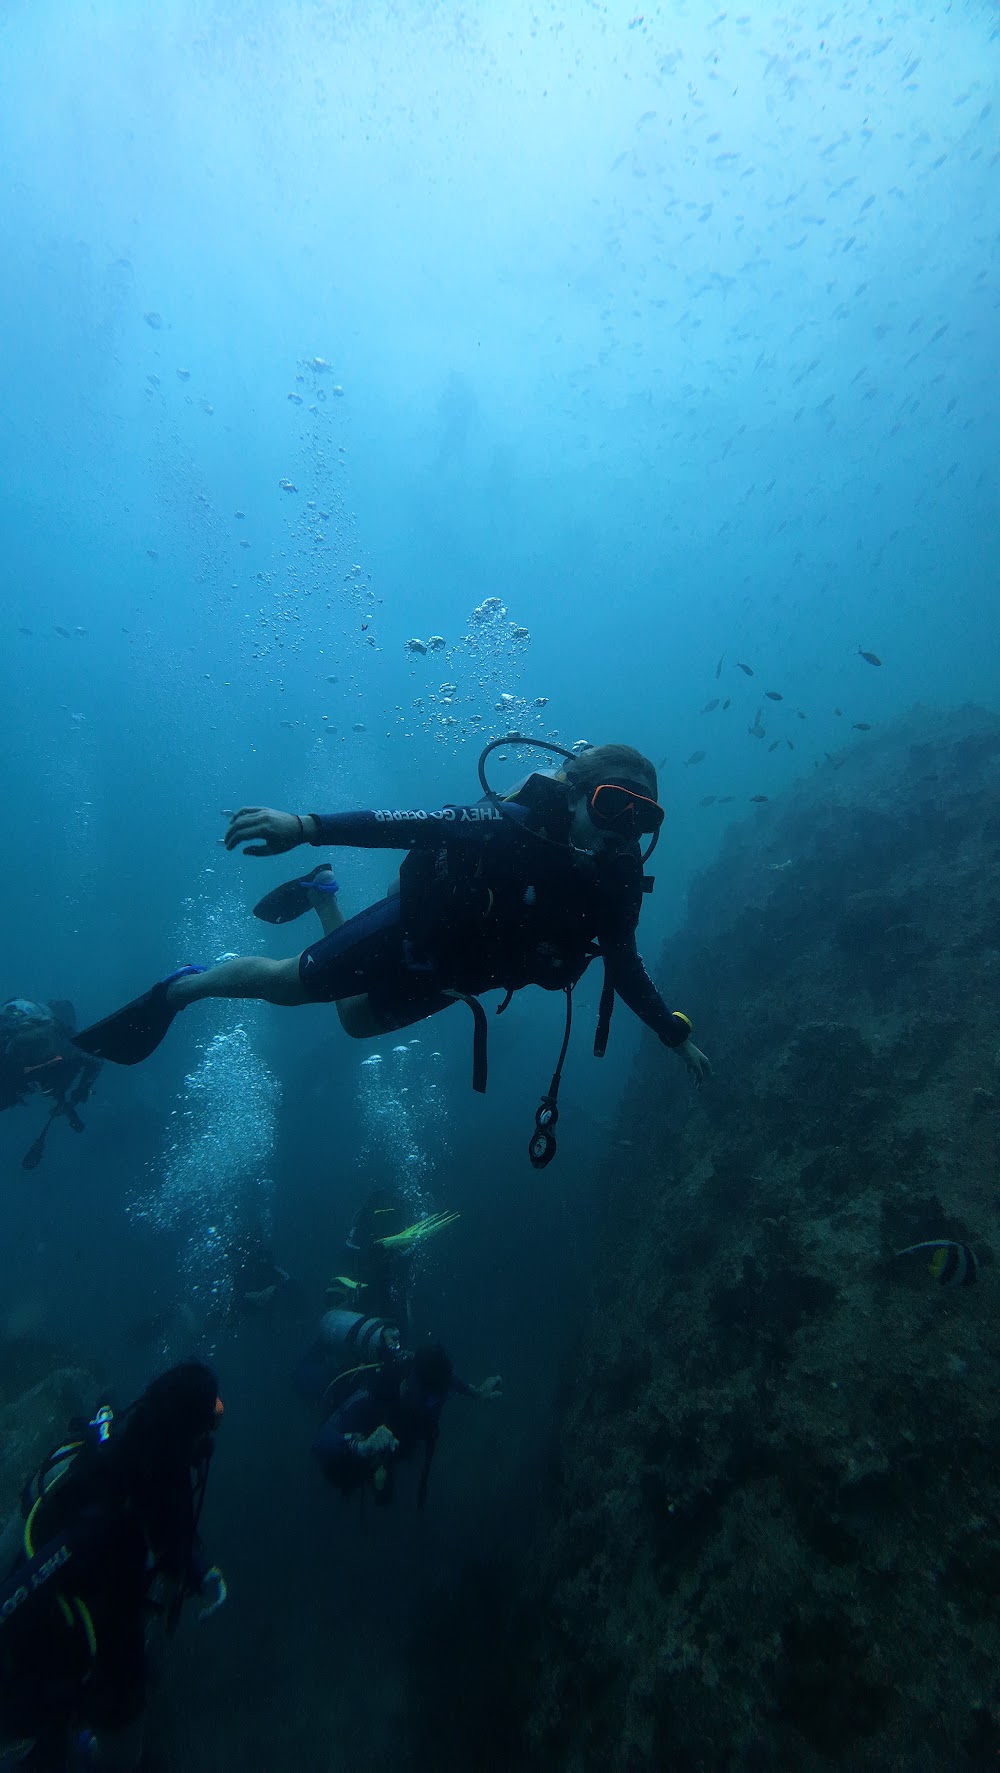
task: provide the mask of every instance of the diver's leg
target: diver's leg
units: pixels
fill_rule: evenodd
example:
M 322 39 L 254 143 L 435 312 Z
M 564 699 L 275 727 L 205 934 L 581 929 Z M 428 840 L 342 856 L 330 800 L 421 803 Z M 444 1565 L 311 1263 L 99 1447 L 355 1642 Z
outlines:
M 342 1028 L 350 1037 L 360 1039 L 374 1038 L 386 1031 L 384 1024 L 370 1003 L 368 993 L 340 999 L 335 1005 Z M 338 898 L 328 892 L 314 894 L 316 911 L 324 928 L 324 934 L 330 934 L 344 921 Z M 398 900 L 401 891 L 398 877 L 387 887 L 387 901 Z
M 403 956 L 398 897 L 392 896 L 345 921 L 332 894 L 315 894 L 326 902 L 315 906 L 327 933 L 300 956 L 282 961 L 258 957 L 243 957 L 222 963 L 200 974 L 183 975 L 166 986 L 168 1007 L 173 1011 L 205 998 L 254 999 L 282 1006 L 296 1006 L 311 1002 L 334 1002 L 344 1030 L 354 1038 L 372 1038 L 422 1019 L 451 1001 L 438 996 L 430 982 L 408 973 Z
M 342 926 L 346 920 L 340 904 L 339 894 L 326 886 L 320 885 L 306 890 L 311 907 L 316 911 L 325 937 L 329 936 Z M 329 875 L 332 881 L 332 870 Z
M 251 999 L 287 1007 L 303 1005 L 311 1000 L 300 980 L 299 957 L 277 960 L 257 956 L 237 958 L 212 967 L 202 973 L 185 975 L 170 982 L 166 988 L 167 1004 L 171 1010 L 178 1010 L 204 998 Z
M 354 1039 L 372 1039 L 422 1019 L 448 1003 L 430 970 L 411 967 L 403 934 L 398 888 L 381 901 L 359 913 L 303 952 L 299 962 L 301 978 L 309 1000 L 334 1003 L 344 1031 Z

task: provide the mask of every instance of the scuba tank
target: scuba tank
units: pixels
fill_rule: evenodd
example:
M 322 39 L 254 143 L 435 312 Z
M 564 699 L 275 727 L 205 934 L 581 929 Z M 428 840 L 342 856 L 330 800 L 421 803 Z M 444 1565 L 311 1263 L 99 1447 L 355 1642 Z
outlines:
M 354 1358 L 361 1363 L 381 1362 L 385 1357 L 396 1353 L 399 1346 L 399 1330 L 385 1319 L 341 1309 L 326 1311 L 320 1322 L 320 1333 L 323 1344 L 331 1353 L 335 1352 L 345 1359 Z

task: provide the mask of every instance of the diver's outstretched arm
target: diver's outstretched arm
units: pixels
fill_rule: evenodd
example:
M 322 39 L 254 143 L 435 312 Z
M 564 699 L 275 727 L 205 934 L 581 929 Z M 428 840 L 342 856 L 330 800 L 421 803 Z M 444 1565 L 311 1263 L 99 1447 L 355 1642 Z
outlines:
M 330 814 L 296 814 L 266 808 L 244 807 L 233 815 L 223 841 L 230 852 L 244 845 L 244 853 L 251 856 L 275 856 L 308 842 L 311 846 L 338 845 L 364 848 L 403 849 L 437 845 L 446 834 L 449 842 L 479 843 L 484 832 L 510 821 L 489 802 L 470 805 L 446 806 L 431 810 L 362 810 Z

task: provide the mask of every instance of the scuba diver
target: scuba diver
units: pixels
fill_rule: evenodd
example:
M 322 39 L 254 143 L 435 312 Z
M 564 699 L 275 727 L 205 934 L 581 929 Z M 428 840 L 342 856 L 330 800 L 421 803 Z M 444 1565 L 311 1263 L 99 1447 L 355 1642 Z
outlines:
M 418 1510 L 424 1508 L 443 1406 L 450 1395 L 496 1399 L 502 1394 L 501 1378 L 492 1377 L 473 1387 L 455 1376 L 450 1358 L 440 1345 L 427 1345 L 413 1353 L 403 1352 L 389 1327 L 369 1318 L 353 1325 L 341 1325 L 343 1353 L 350 1348 L 368 1360 L 343 1372 L 325 1394 L 327 1406 L 335 1393 L 338 1399 L 315 1437 L 312 1448 L 326 1476 L 345 1497 L 371 1485 L 376 1503 L 385 1505 L 394 1500 L 396 1467 L 423 1445 L 423 1459 L 417 1494 Z M 327 1318 L 350 1318 L 350 1313 L 328 1313 Z
M 85 1766 L 133 1769 L 140 1763 L 148 1673 L 147 1640 L 155 1620 L 171 1635 L 188 1595 L 204 1597 L 203 1618 L 217 1611 L 227 1596 L 222 1572 L 210 1566 L 197 1533 L 221 1406 L 214 1373 L 198 1361 L 174 1366 L 154 1380 L 140 1398 L 118 1415 L 103 1405 L 89 1424 L 72 1423 L 69 1440 L 55 1449 L 23 1492 L 21 1509 L 0 1537 L 0 1732 L 24 1751 L 16 1765 L 46 1773 L 67 1773 Z
M 0 1110 L 23 1104 L 36 1090 L 53 1104 L 43 1127 L 22 1160 L 23 1168 L 35 1169 L 43 1156 L 48 1130 L 56 1118 L 65 1118 L 74 1132 L 84 1132 L 84 1124 L 76 1109 L 87 1101 L 100 1070 L 99 1060 L 84 1057 L 74 1045 L 75 1014 L 70 1002 L 39 1003 L 16 997 L 0 1005 Z
M 500 1011 L 529 983 L 567 993 L 566 1030 L 560 1060 L 538 1113 L 529 1155 L 539 1168 L 553 1156 L 558 1085 L 570 1033 L 573 988 L 593 957 L 601 955 L 605 974 L 594 1054 L 603 1055 L 616 994 L 684 1061 L 698 1084 L 711 1072 L 706 1056 L 692 1043 L 690 1018 L 667 1007 L 642 964 L 634 939 L 644 892 L 652 885 L 642 872 L 663 820 L 654 765 L 634 748 L 618 743 L 569 752 L 557 745 L 512 734 L 487 746 L 478 764 L 484 799 L 427 811 L 380 810 L 304 815 L 248 806 L 233 815 L 224 839 L 227 849 L 261 857 L 281 855 L 303 844 L 406 849 L 397 890 L 345 922 L 331 869 L 323 864 L 269 892 L 254 910 L 262 920 L 282 925 L 315 908 L 325 934 L 292 959 L 234 958 L 206 969 L 188 964 L 75 1038 L 84 1052 L 124 1065 L 142 1061 L 159 1045 L 178 1011 L 203 998 L 254 999 L 285 1006 L 332 1001 L 346 1032 L 361 1039 L 408 1027 L 462 999 L 475 1017 L 473 1088 L 486 1089 L 486 1019 L 478 994 L 495 989 L 506 993 Z M 529 744 L 567 759 L 558 775 L 533 774 L 505 799 L 487 783 L 484 760 L 500 744 Z
M 382 1190 L 373 1191 L 355 1214 L 346 1243 L 340 1272 L 331 1276 L 325 1296 L 328 1307 L 352 1308 L 391 1322 L 407 1342 L 412 1334 L 412 1290 L 414 1263 L 418 1249 L 427 1239 L 456 1221 L 458 1214 L 434 1213 L 413 1221 L 413 1209 L 402 1195 Z

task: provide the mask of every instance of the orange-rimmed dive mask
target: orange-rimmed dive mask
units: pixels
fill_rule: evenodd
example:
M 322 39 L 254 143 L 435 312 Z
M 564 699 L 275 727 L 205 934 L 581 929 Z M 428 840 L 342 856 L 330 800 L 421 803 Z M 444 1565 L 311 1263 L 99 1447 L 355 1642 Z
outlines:
M 607 830 L 629 839 L 636 839 L 642 835 L 658 833 L 664 818 L 664 810 L 657 801 L 642 793 L 629 781 L 615 781 L 598 785 L 589 796 L 587 805 L 592 822 L 600 829 Z

